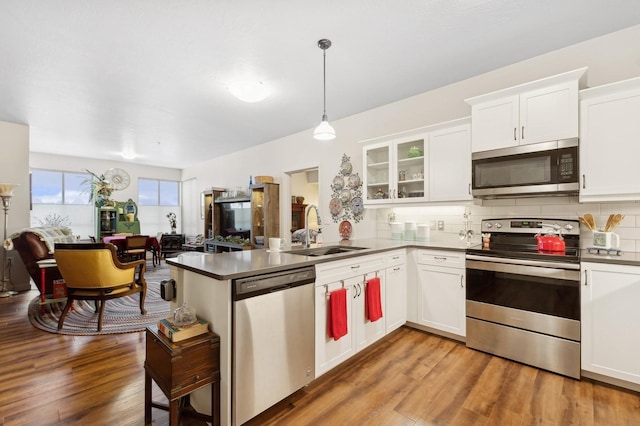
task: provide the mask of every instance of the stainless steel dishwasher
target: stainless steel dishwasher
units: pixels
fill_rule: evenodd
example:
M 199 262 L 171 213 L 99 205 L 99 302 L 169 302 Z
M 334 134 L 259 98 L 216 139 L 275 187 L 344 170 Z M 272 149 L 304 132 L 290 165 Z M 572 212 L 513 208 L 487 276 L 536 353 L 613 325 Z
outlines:
M 306 385 L 314 378 L 315 351 L 314 346 L 314 293 L 315 271 L 314 266 L 292 270 L 233 280 L 233 341 L 232 420 L 234 425 L 240 425 Z

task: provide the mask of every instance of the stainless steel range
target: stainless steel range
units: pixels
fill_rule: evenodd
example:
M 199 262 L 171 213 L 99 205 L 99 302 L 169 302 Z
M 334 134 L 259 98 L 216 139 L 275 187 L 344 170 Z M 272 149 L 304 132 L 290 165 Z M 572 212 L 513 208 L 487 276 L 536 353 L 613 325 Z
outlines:
M 578 379 L 580 378 L 580 295 L 579 222 L 573 220 L 517 218 L 482 220 L 482 234 L 491 234 L 487 246 L 481 248 L 467 250 L 466 263 L 466 310 L 467 346 L 476 349 Z M 554 251 L 539 250 L 537 234 L 563 236 L 562 250 L 559 245 L 553 245 Z

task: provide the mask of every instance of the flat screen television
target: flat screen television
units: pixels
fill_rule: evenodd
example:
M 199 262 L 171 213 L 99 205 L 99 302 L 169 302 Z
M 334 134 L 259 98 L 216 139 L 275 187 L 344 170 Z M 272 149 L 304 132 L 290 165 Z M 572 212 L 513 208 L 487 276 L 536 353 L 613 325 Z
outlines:
M 220 217 L 220 230 L 222 236 L 239 236 L 243 238 L 250 238 L 251 220 L 251 201 L 247 201 L 243 202 L 220 203 L 221 214 Z

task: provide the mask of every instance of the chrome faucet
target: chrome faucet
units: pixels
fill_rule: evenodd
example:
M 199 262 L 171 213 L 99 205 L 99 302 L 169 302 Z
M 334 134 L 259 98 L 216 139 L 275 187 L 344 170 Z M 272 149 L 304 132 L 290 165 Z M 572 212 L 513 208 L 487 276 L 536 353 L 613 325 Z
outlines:
M 319 214 L 318 209 L 316 205 L 309 205 L 306 212 L 305 225 L 306 223 L 306 237 L 305 248 L 309 248 L 310 247 L 309 224 L 309 214 L 312 208 L 315 210 L 317 218 L 317 223 L 319 227 L 321 224 L 321 218 Z

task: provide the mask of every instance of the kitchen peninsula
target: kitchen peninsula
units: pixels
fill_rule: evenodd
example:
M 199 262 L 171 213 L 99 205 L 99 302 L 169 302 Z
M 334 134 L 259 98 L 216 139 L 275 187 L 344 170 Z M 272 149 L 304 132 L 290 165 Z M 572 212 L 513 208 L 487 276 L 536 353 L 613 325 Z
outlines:
M 385 258 L 400 251 L 404 257 L 405 247 L 415 247 L 461 253 L 469 246 L 465 243 L 456 239 L 450 242 L 407 242 L 391 240 L 372 240 L 349 241 L 344 247 L 360 249 L 322 256 L 310 256 L 295 254 L 288 252 L 271 252 L 267 250 L 255 250 L 213 254 L 189 252 L 167 260 L 171 270 L 171 276 L 176 282 L 176 298 L 172 305 L 173 309 L 185 302 L 196 308 L 198 316 L 212 323 L 212 330 L 220 336 L 221 406 L 221 424 L 235 424 L 232 411 L 233 315 L 233 280 L 289 271 L 307 267 L 326 268 L 336 266 L 336 270 L 356 268 L 361 277 L 367 270 L 376 273 L 383 271 Z M 210 412 L 210 390 L 206 388 L 194 393 L 191 398 L 192 405 L 201 412 Z M 406 309 L 406 298 L 400 299 L 401 308 Z M 403 319 L 398 326 L 403 324 L 407 316 L 404 311 Z M 237 366 L 237 368 L 251 368 L 252 366 Z M 363 264 L 362 269 L 358 263 L 361 259 Z M 370 259 L 369 263 L 363 260 Z M 316 372 L 316 376 L 322 373 Z

